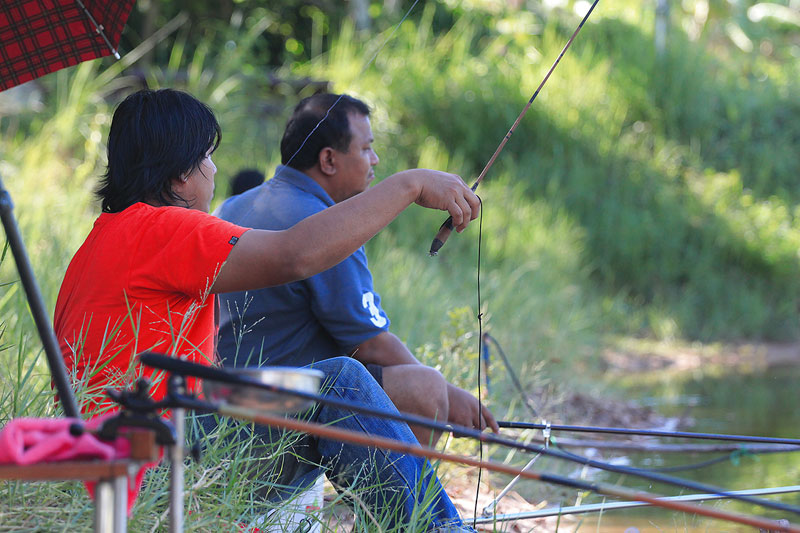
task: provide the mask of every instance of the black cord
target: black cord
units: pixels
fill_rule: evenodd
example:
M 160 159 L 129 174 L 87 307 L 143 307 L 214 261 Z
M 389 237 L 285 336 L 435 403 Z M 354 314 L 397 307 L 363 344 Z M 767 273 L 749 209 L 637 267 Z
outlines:
M 494 344 L 498 351 L 510 377 L 523 402 L 535 419 L 539 417 L 537 410 L 532 401 L 525 392 L 518 377 L 504 351 L 498 341 L 491 335 L 488 332 L 482 335 Z
M 729 460 L 731 460 L 735 452 L 711 459 L 702 462 L 684 465 L 677 465 L 669 467 L 653 467 L 649 468 L 645 467 L 638 467 L 641 469 L 659 472 L 676 472 L 699 469 L 715 464 Z
M 641 469 L 659 472 L 676 472 L 684 470 L 697 469 L 730 460 L 737 467 L 736 461 L 738 457 L 754 456 L 762 454 L 773 453 L 788 453 L 800 451 L 800 447 L 796 450 L 750 450 L 744 446 L 725 455 L 697 463 L 686 465 L 679 465 L 668 467 L 660 467 L 646 468 L 640 467 Z
M 745 446 L 730 453 L 701 462 L 682 465 L 678 465 L 667 467 L 635 467 L 639 470 L 658 472 L 677 472 L 691 470 L 695 470 L 729 460 L 733 461 L 733 457 L 747 455 L 755 455 L 758 453 L 776 453 L 773 451 L 757 452 L 749 451 Z M 557 445 L 556 439 L 552 439 L 551 443 L 554 448 L 567 455 L 580 460 L 585 460 L 588 458 L 565 450 L 561 447 Z

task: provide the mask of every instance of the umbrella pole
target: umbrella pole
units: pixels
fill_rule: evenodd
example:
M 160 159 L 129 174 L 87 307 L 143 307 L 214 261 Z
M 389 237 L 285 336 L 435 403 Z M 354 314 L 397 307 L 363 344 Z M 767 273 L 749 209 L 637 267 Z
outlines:
M 69 383 L 61 352 L 29 260 L 15 219 L 13 215 L 13 203 L 0 178 L 0 216 L 27 298 L 28 303 L 44 348 L 54 384 L 66 417 L 80 418 L 75 398 Z

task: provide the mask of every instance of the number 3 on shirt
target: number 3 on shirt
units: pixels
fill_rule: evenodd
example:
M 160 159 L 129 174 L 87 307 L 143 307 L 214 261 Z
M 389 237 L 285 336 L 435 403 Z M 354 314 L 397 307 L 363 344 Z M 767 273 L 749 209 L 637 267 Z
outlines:
M 387 321 L 385 316 L 381 315 L 380 310 L 375 304 L 374 299 L 374 294 L 368 290 L 362 296 L 362 306 L 369 311 L 370 315 L 371 315 L 370 320 L 376 327 L 382 327 L 386 325 Z

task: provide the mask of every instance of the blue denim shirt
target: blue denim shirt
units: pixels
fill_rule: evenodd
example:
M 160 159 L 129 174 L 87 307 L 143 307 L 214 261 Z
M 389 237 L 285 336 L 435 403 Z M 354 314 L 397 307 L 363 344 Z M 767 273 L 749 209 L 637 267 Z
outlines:
M 380 297 L 374 288 L 363 247 L 338 265 L 311 278 L 281 286 L 246 292 L 220 294 L 220 333 L 218 351 L 225 364 L 239 366 L 269 365 L 304 366 L 313 362 L 348 353 L 361 343 L 389 329 L 389 319 L 380 305 Z M 287 229 L 303 219 L 334 205 L 333 201 L 323 188 L 307 175 L 289 167 L 279 166 L 274 177 L 261 185 L 225 201 L 215 214 L 221 218 L 242 226 L 270 230 Z

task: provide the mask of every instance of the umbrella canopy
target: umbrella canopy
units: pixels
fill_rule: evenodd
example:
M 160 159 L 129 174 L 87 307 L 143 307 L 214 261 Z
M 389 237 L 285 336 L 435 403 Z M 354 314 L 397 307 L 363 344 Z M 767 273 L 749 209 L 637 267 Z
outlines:
M 121 34 L 135 0 L 1 0 L 0 5 L 0 91 L 37 78 L 54 71 L 86 61 L 113 54 L 118 58 L 117 48 Z

